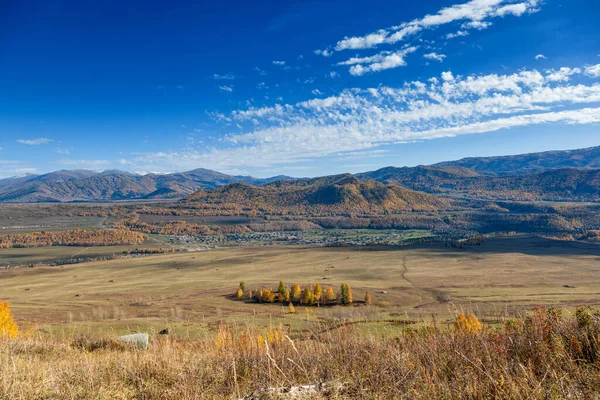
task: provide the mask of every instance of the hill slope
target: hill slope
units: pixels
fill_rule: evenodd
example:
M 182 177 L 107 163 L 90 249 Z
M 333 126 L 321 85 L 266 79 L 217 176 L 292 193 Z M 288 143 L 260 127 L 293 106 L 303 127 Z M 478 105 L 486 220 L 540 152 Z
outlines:
M 332 213 L 350 213 L 395 212 L 415 210 L 434 210 L 448 206 L 448 201 L 423 193 L 414 191 L 394 184 L 384 184 L 373 181 L 363 181 L 349 174 L 294 181 L 278 181 L 262 186 L 254 186 L 242 183 L 237 183 L 224 186 L 208 192 L 200 191 L 187 197 L 184 201 L 191 203 L 198 202 L 225 205 L 232 204 L 253 210 L 262 210 L 273 212 L 305 213 L 309 212 Z
M 434 194 L 444 194 L 456 196 L 504 200 L 543 200 L 566 201 L 600 201 L 600 169 L 581 169 L 569 168 L 555 169 L 537 173 L 514 175 L 495 176 L 481 175 L 471 170 L 460 167 L 435 167 L 396 168 L 390 167 L 368 173 L 358 174 L 357 177 L 364 179 L 372 179 L 384 183 L 397 183 L 412 189 Z
M 467 178 L 471 178 L 479 176 L 480 174 L 464 167 L 445 166 L 418 166 L 412 168 L 406 167 L 402 168 L 390 167 L 383 168 L 375 171 L 356 174 L 355 176 L 360 179 L 373 180 L 384 183 L 391 183 L 400 185 L 414 190 L 423 191 L 431 193 L 438 193 L 453 189 L 460 180 Z
M 600 146 L 582 149 L 563 151 L 554 151 L 507 156 L 471 158 L 465 158 L 460 160 L 444 162 L 435 165 L 444 167 L 453 166 L 464 167 L 481 173 L 494 174 L 519 174 L 539 172 L 550 169 L 569 168 L 584 168 L 589 169 L 600 168 Z

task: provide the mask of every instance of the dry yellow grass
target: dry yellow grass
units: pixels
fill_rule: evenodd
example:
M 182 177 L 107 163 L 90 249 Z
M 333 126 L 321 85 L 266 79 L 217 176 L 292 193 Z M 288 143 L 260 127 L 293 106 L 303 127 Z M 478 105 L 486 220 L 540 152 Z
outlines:
M 560 399 L 565 398 L 594 399 L 600 397 L 600 316 L 583 308 L 576 318 L 565 318 L 553 310 L 540 310 L 522 319 L 505 321 L 505 327 L 498 331 L 489 327 L 469 331 L 441 328 L 433 324 L 386 339 L 378 336 L 364 336 L 351 326 L 319 333 L 317 324 L 303 337 L 288 339 L 278 327 L 271 335 L 262 336 L 251 326 L 221 326 L 216 338 L 182 342 L 169 338 L 154 338 L 148 351 L 129 349 L 109 344 L 83 347 L 77 342 L 30 338 L 0 341 L 0 399 L 195 399 L 214 398 L 235 399 L 251 394 L 262 388 L 320 384 L 309 398 L 424 399 L 442 398 L 455 399 Z
M 502 310 L 515 311 L 537 305 L 555 305 L 573 307 L 582 304 L 598 304 L 600 297 L 600 246 L 532 238 L 500 238 L 467 250 L 448 249 L 439 245 L 375 250 L 308 247 L 304 248 L 279 247 L 231 248 L 205 252 L 169 254 L 138 258 L 64 266 L 6 270 L 0 271 L 0 291 L 3 299 L 11 301 L 17 321 L 55 324 L 110 320 L 111 326 L 119 320 L 124 324 L 134 325 L 177 320 L 192 322 L 280 315 L 283 311 L 279 305 L 261 305 L 231 300 L 240 280 L 244 280 L 248 288 L 275 287 L 280 279 L 290 284 L 320 283 L 337 291 L 340 283 L 347 282 L 353 289 L 355 299 L 362 299 L 367 291 L 372 292 L 372 303 L 383 310 L 414 315 L 446 314 L 458 310 L 497 314 Z
M 174 254 L 47 268 L 1 270 L 0 289 L 3 300 L 10 300 L 15 317 L 27 333 L 32 326 L 37 332 L 14 340 L 0 340 L 0 399 L 77 399 L 100 398 L 153 399 L 238 398 L 262 388 L 326 382 L 326 388 L 314 396 L 336 398 L 506 398 L 510 399 L 599 398 L 600 316 L 587 310 L 561 317 L 557 312 L 544 310 L 522 319 L 508 320 L 506 310 L 517 312 L 536 304 L 552 304 L 573 309 L 578 304 L 596 304 L 600 291 L 600 246 L 529 238 L 502 238 L 465 250 L 428 246 L 371 250 L 320 248 L 237 248 L 195 253 Z M 279 279 L 288 283 L 318 283 L 338 289 L 341 281 L 352 285 L 355 301 L 371 291 L 373 306 L 330 307 L 290 310 L 279 305 L 249 303 L 235 299 L 235 292 L 242 279 L 248 288 L 276 286 Z M 147 330 L 152 336 L 150 351 L 140 351 L 109 345 L 118 334 Z M 480 329 L 471 316 L 456 325 L 477 328 L 455 331 L 452 324 L 434 322 L 452 319 L 463 309 L 495 322 Z M 155 334 L 167 325 L 172 332 L 167 338 Z M 422 315 L 436 315 L 433 323 L 420 320 Z M 271 342 L 268 346 L 261 343 L 260 336 Z

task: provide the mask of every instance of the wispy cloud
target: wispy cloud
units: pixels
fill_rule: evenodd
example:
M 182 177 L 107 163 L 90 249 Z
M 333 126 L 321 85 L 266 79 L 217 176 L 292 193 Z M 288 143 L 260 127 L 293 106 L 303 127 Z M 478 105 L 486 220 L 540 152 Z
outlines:
M 430 60 L 434 60 L 439 62 L 443 62 L 446 57 L 446 55 L 442 54 L 437 54 L 439 53 L 431 52 L 433 53 L 424 54 L 424 56 L 423 57 Z
M 463 30 L 459 30 L 459 31 L 453 33 L 449 33 L 445 35 L 445 38 L 448 39 L 453 39 L 455 38 L 468 36 L 470 33 L 467 31 Z
M 276 65 L 281 66 L 285 65 L 285 61 L 273 61 L 273 64 Z
M 77 160 L 67 159 L 64 159 L 56 161 L 57 164 L 71 166 L 82 166 L 90 168 L 94 168 L 106 166 L 110 164 L 110 160 Z
M 573 84 L 570 79 L 575 75 L 586 75 L 592 79 L 600 77 L 595 75 L 600 67 L 588 66 L 545 71 L 525 70 L 512 74 L 495 74 L 460 76 L 448 71 L 423 81 L 406 82 L 398 87 L 382 86 L 365 89 L 357 88 L 347 89 L 334 96 L 312 99 L 296 103 L 238 110 L 224 117 L 232 123 L 243 127 L 244 133 L 232 132 L 224 138 L 219 147 L 211 150 L 191 149 L 179 152 L 146 153 L 138 156 L 133 162 L 145 169 L 156 169 L 157 164 L 173 170 L 202 165 L 223 169 L 259 167 L 306 162 L 320 157 L 337 156 L 372 150 L 380 150 L 382 146 L 399 143 L 489 132 L 533 125 L 560 124 L 574 125 L 600 123 L 600 81 Z
M 59 154 L 70 155 L 71 151 L 71 149 L 67 148 L 62 148 L 60 147 L 56 149 L 56 152 Z
M 600 64 L 595 64 L 597 65 L 587 66 L 585 68 L 585 74 L 592 77 L 600 77 Z
M 222 91 L 231 93 L 232 91 L 233 93 L 233 86 L 222 85 L 217 87 Z
M 236 78 L 235 75 L 229 74 L 222 75 L 216 74 L 212 74 L 214 75 L 210 78 L 217 80 L 233 80 Z
M 547 58 L 546 56 L 542 54 L 539 54 L 534 57 L 536 61 L 537 60 L 546 60 Z
M 21 144 L 34 146 L 39 145 L 47 144 L 53 142 L 54 142 L 54 140 L 46 138 L 38 138 L 34 139 L 20 139 L 16 141 Z
M 472 29 L 482 30 L 488 28 L 491 24 L 490 19 L 511 15 L 517 16 L 538 11 L 541 0 L 527 0 L 519 2 L 512 0 L 472 0 L 466 3 L 453 5 L 440 10 L 435 14 L 431 14 L 408 22 L 404 22 L 396 26 L 385 28 L 363 36 L 347 37 L 337 42 L 333 47 L 334 51 L 365 49 L 372 48 L 384 44 L 393 44 L 406 39 L 426 29 L 434 29 L 440 26 L 458 22 L 463 22 L 461 26 L 463 30 Z M 323 53 L 329 50 L 321 50 L 319 54 L 328 55 Z
M 263 76 L 267 75 L 267 72 L 258 67 L 254 67 L 253 70 L 257 72 L 258 74 L 259 72 L 259 75 Z
M 370 72 L 375 72 L 395 68 L 406 65 L 405 57 L 409 54 L 417 50 L 417 47 L 410 47 L 394 52 L 385 51 L 373 56 L 365 57 L 354 57 L 339 63 L 336 65 L 351 66 L 349 70 L 350 74 L 356 76 L 360 76 Z

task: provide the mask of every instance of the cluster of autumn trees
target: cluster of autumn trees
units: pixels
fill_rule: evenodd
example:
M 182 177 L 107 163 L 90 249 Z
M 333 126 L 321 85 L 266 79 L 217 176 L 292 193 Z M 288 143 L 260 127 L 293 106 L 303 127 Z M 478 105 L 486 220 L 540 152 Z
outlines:
M 128 230 L 79 229 L 71 230 L 51 232 L 46 231 L 4 235 L 0 235 L 0 249 L 5 248 L 23 248 L 53 246 L 101 246 L 141 244 L 146 239 L 146 235 Z
M 136 215 L 112 223 L 112 227 L 118 229 L 124 229 L 152 234 L 171 235 L 188 235 L 193 236 L 198 235 L 221 234 L 229 234 L 250 232 L 250 229 L 244 225 L 208 225 L 191 223 L 184 221 L 172 221 L 162 225 L 155 225 L 140 221 Z
M 289 221 L 271 221 L 263 223 L 251 223 L 247 225 L 211 225 L 192 223 L 182 220 L 170 221 L 163 224 L 151 224 L 146 222 L 140 221 L 138 215 L 134 215 L 123 219 L 113 222 L 112 227 L 118 229 L 124 229 L 142 232 L 150 234 L 175 235 L 188 235 L 192 236 L 199 235 L 224 234 L 237 234 L 253 232 L 303 231 L 315 230 L 321 228 L 319 225 L 305 220 Z
M 340 303 L 346 305 L 353 303 L 353 298 L 351 286 L 343 282 L 340 286 L 340 290 L 336 293 L 332 287 L 324 288 L 319 283 L 306 285 L 303 289 L 299 284 L 295 284 L 288 288 L 283 281 L 280 281 L 277 289 L 270 288 L 266 288 L 251 290 L 247 290 L 245 282 L 240 282 L 239 286 L 236 292 L 236 298 L 263 303 L 284 303 L 309 306 L 314 305 L 328 305 Z M 370 303 L 371 296 L 368 292 L 364 300 Z

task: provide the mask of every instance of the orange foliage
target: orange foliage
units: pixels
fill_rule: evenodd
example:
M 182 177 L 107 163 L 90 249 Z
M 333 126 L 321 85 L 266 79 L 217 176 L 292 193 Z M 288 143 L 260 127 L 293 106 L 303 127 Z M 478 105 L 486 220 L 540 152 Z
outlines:
M 18 336 L 19 332 L 18 327 L 14 321 L 10 309 L 10 304 L 6 302 L 0 302 L 0 337 L 6 337 L 13 338 Z

